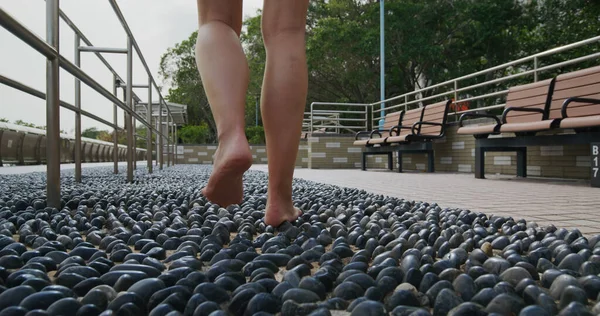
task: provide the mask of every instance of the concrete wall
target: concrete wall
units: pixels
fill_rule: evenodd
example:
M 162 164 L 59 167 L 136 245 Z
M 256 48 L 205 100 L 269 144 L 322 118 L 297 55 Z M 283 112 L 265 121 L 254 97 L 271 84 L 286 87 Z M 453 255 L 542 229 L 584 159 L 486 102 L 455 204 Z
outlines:
M 177 164 L 213 164 L 213 157 L 217 148 L 217 145 L 211 144 L 204 144 L 200 145 L 180 145 L 177 149 Z M 268 163 L 265 145 L 251 145 L 250 147 L 253 159 L 253 164 L 266 164 Z M 296 167 L 301 168 L 305 168 L 308 166 L 308 162 L 307 158 L 308 148 L 306 140 L 301 140 L 298 155 L 296 161 Z
M 590 158 L 589 145 L 566 145 L 564 146 L 534 146 L 528 147 L 528 176 L 536 176 L 557 178 L 590 179 Z M 324 169 L 355 169 L 361 167 L 361 158 L 362 146 L 353 146 L 354 137 L 343 135 L 314 135 L 301 142 L 295 167 L 301 168 Z M 470 173 L 474 172 L 475 139 L 471 136 L 456 134 L 457 126 L 449 126 L 446 138 L 434 142 L 436 171 Z M 178 163 L 203 164 L 212 164 L 212 157 L 216 149 L 216 145 L 196 145 L 192 146 L 178 146 Z M 486 153 L 486 174 L 497 174 L 516 175 L 516 153 Z M 426 154 L 403 154 L 403 170 L 408 171 L 418 171 L 425 172 L 426 166 Z M 255 164 L 264 164 L 268 163 L 265 145 L 252 145 L 251 148 Z M 367 164 L 368 169 L 387 169 L 387 155 L 382 155 L 368 157 Z M 394 166 L 397 160 L 394 154 Z

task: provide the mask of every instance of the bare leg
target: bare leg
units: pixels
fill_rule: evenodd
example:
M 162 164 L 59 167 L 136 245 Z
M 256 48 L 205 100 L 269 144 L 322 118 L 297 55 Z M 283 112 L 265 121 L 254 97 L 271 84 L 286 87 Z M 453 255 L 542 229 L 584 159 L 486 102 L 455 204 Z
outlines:
M 267 210 L 265 216 L 265 223 L 274 226 L 278 226 L 285 221 L 295 221 L 301 212 L 293 207 L 292 196 L 292 182 L 294 169 L 300 138 L 303 116 L 306 100 L 308 80 L 305 47 L 305 29 L 308 0 L 265 0 L 262 21 L 262 30 L 267 56 L 264 80 L 262 90 L 262 100 L 261 107 L 266 136 L 269 174 Z
M 198 0 L 199 18 L 199 26 L 196 50 L 196 61 L 207 97 L 217 126 L 219 145 L 214 158 L 214 168 L 207 185 L 203 190 L 203 194 L 211 201 L 220 205 L 225 206 L 241 202 L 243 197 L 242 175 L 251 166 L 252 158 L 248 143 L 245 136 L 244 125 L 245 96 L 248 85 L 249 75 L 248 64 L 239 40 L 239 34 L 241 29 L 242 9 L 242 0 Z

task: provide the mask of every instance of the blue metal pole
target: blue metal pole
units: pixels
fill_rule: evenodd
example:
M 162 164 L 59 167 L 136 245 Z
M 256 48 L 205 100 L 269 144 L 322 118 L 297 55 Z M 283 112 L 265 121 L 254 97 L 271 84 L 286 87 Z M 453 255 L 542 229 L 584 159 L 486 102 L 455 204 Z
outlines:
M 380 68 L 380 95 L 381 101 L 385 100 L 385 19 L 384 0 L 380 0 Z M 385 108 L 385 103 L 381 103 L 381 108 L 379 124 L 379 128 L 382 129 L 384 124 Z

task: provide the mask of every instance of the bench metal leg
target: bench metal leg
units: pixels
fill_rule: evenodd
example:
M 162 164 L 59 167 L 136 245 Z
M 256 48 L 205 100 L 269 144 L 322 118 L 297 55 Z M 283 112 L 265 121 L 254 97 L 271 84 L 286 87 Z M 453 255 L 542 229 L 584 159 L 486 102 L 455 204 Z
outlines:
M 389 152 L 388 155 L 388 168 L 389 170 L 393 170 L 393 152 Z
M 364 171 L 366 171 L 366 163 L 367 155 L 364 151 L 362 154 L 361 165 L 362 163 L 361 169 Z
M 397 154 L 398 154 L 397 158 L 398 156 L 398 173 L 401 173 L 403 170 L 403 157 L 402 152 L 398 151 Z
M 430 173 L 434 173 L 435 171 L 435 158 L 434 151 L 432 150 L 427 153 L 428 161 L 427 172 Z
M 485 177 L 485 151 L 483 148 L 479 147 L 476 146 L 475 153 L 475 178 L 482 179 L 486 178 Z
M 520 177 L 527 177 L 527 147 L 517 148 L 517 176 Z

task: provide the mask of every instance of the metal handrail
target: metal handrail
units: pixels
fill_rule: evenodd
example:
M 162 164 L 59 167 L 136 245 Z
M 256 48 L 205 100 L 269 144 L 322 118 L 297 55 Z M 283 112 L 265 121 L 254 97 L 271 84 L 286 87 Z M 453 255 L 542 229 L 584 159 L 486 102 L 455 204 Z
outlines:
M 505 95 L 509 89 L 499 87 L 500 91 L 495 91 L 484 94 L 472 95 L 465 95 L 463 99 L 459 98 L 459 93 L 494 84 L 505 82 L 512 79 L 533 75 L 534 81 L 538 81 L 538 73 L 589 60 L 600 58 L 600 52 L 595 53 L 548 65 L 541 67 L 538 66 L 538 60 L 542 57 L 548 56 L 590 44 L 600 42 L 600 36 L 596 36 L 591 38 L 555 48 L 489 68 L 413 91 L 399 95 L 383 100 L 367 104 L 371 110 L 373 127 L 384 117 L 385 111 L 398 109 L 403 106 L 406 111 L 409 106 L 453 94 L 455 103 L 466 102 Z M 518 73 L 513 73 L 502 77 L 493 79 L 463 87 L 459 87 L 459 82 L 470 79 L 496 71 L 523 64 L 533 61 L 533 69 L 523 68 L 517 69 Z M 451 116 L 455 116 L 465 113 L 484 110 L 497 109 L 505 105 L 494 105 L 460 111 L 453 111 L 448 114 Z M 363 105 L 354 103 L 318 102 L 314 102 L 311 106 L 311 113 L 314 104 L 335 106 L 356 105 Z M 419 97 L 425 92 L 445 87 L 446 91 L 441 92 L 434 95 L 423 97 Z M 391 106 L 387 106 L 390 102 L 400 100 L 401 103 Z M 375 108 L 375 106 L 384 104 L 384 108 Z M 313 110 L 317 113 L 327 110 Z M 331 109 L 329 113 L 339 112 Z
M 175 143 L 171 141 L 171 136 L 175 135 L 174 118 L 169 105 L 165 101 L 140 49 L 122 13 L 115 0 L 109 1 L 127 36 L 128 44 L 126 49 L 94 47 L 90 41 L 59 7 L 59 0 L 46 0 L 46 40 L 44 40 L 14 18 L 0 7 L 0 25 L 25 43 L 47 58 L 46 77 L 46 94 L 15 80 L 0 75 L 0 83 L 42 99 L 46 99 L 47 118 L 47 148 L 58 148 L 60 139 L 59 126 L 59 107 L 64 107 L 75 112 L 75 131 L 76 147 L 81 146 L 81 114 L 115 129 L 114 147 L 119 147 L 116 140 L 116 132 L 121 129 L 117 123 L 117 107 L 121 108 L 126 114 L 127 137 L 128 141 L 127 177 L 129 182 L 133 181 L 133 170 L 135 166 L 133 159 L 133 151 L 136 147 L 133 132 L 135 119 L 147 127 L 148 152 L 152 150 L 152 132 L 159 136 L 158 152 L 161 170 L 163 162 L 163 139 L 167 140 L 167 153 L 173 153 L 173 162 L 175 162 Z M 152 98 L 152 86 L 156 89 L 159 96 L 159 121 L 156 128 L 152 125 L 150 104 L 145 118 L 134 111 L 134 102 L 140 101 L 139 97 L 132 92 L 132 56 L 134 48 L 148 75 L 148 86 L 134 86 L 148 89 L 149 105 Z M 89 112 L 81 109 L 80 81 L 84 83 L 113 103 L 113 123 Z M 109 91 L 80 68 L 80 52 L 93 52 L 113 75 L 113 92 Z M 57 150 L 47 150 L 47 205 L 53 207 L 60 207 L 60 158 Z M 125 82 L 101 54 L 99 53 L 127 53 L 127 76 L 125 100 L 121 100 L 116 96 L 117 82 L 121 83 Z M 75 32 L 75 64 L 59 54 L 59 19 L 63 20 Z M 61 67 L 75 77 L 75 106 L 59 99 L 59 81 L 58 72 Z M 75 158 L 76 166 L 75 175 L 76 182 L 81 180 L 81 155 L 76 149 Z M 162 109 L 163 104 L 166 108 L 167 130 L 163 134 Z M 152 153 L 147 155 L 149 172 L 152 172 Z M 115 154 L 115 173 L 118 172 L 117 161 Z M 172 164 L 169 154 L 168 156 L 168 165 Z M 88 46 L 80 46 L 81 41 Z

